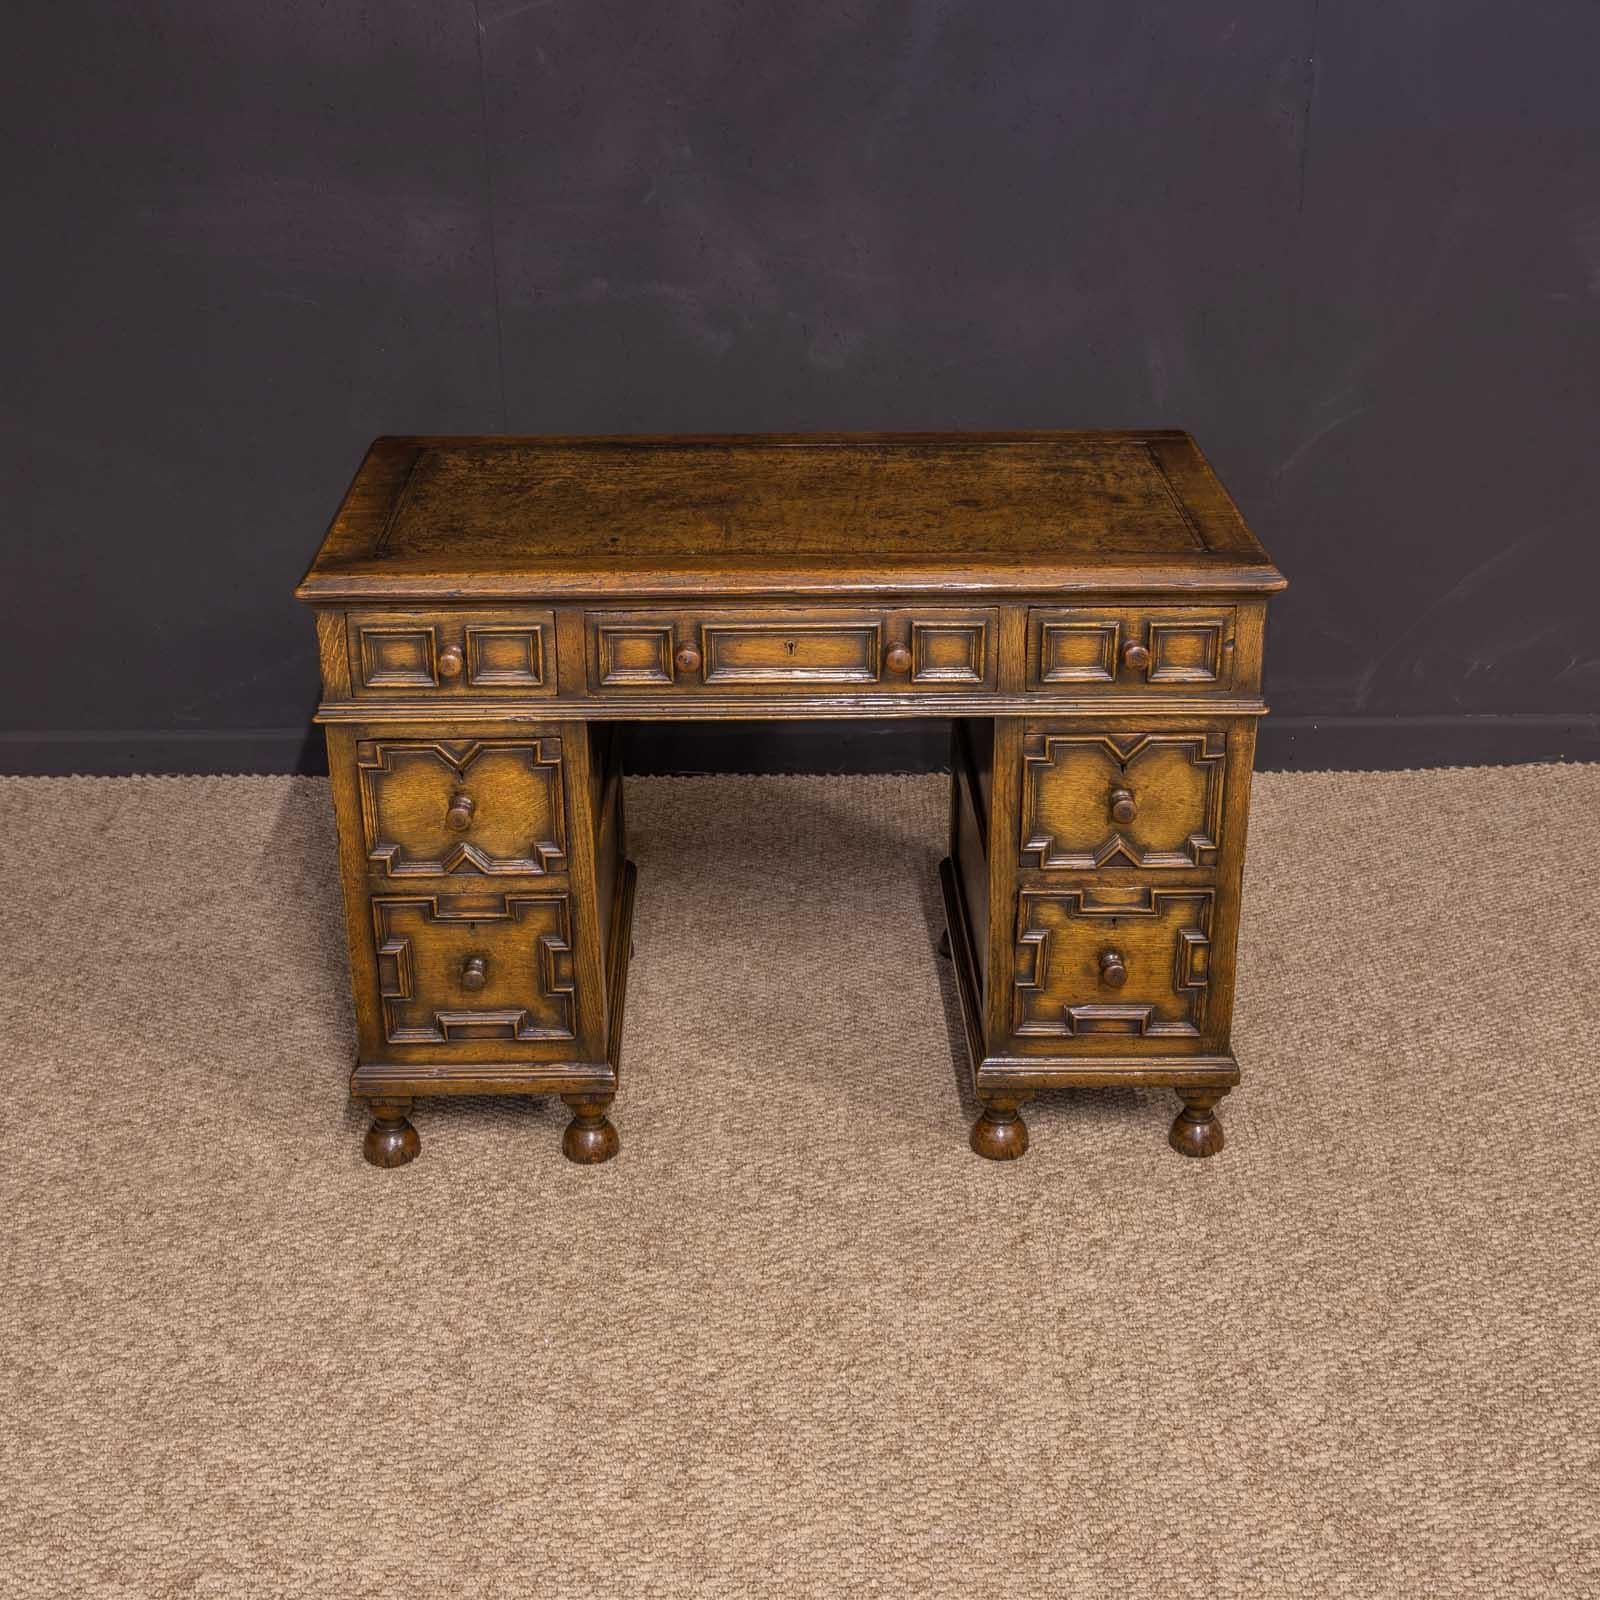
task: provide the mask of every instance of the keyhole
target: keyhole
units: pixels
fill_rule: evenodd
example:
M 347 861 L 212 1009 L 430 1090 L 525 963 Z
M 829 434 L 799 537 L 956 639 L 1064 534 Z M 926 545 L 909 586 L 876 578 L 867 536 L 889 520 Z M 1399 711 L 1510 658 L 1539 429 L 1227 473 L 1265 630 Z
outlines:
M 797 646 L 796 641 L 788 639 L 785 643 L 785 649 L 788 654 L 792 655 L 796 652 Z

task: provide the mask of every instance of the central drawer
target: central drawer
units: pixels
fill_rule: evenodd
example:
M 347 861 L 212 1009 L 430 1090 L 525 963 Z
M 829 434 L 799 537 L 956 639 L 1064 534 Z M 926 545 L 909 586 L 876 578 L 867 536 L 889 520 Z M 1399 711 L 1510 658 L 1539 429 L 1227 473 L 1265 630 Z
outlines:
M 852 610 L 786 607 L 727 610 L 592 612 L 586 617 L 588 682 L 595 693 L 806 694 L 828 689 L 942 693 L 993 691 L 998 611 L 921 607 Z

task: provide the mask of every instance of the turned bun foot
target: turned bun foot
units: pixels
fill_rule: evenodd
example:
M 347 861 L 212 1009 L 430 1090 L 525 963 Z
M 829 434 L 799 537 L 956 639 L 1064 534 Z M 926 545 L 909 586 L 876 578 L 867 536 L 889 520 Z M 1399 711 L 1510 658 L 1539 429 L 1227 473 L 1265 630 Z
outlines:
M 620 1150 L 620 1135 L 605 1114 L 613 1097 L 569 1097 L 562 1097 L 574 1115 L 564 1131 L 562 1142 L 563 1154 L 571 1161 L 581 1164 L 596 1164 L 613 1158 Z
M 1226 1093 L 1226 1089 L 1180 1091 L 1183 1106 L 1170 1128 L 1168 1141 L 1172 1148 L 1187 1157 L 1201 1158 L 1213 1156 L 1224 1148 L 1223 1128 L 1213 1109 Z
M 973 1124 L 970 1137 L 971 1148 L 980 1156 L 995 1161 L 1018 1159 L 1028 1148 L 1028 1130 L 1015 1102 L 990 1101 L 985 1103 L 980 1115 Z
M 411 1102 L 374 1101 L 372 1105 L 373 1119 L 365 1135 L 363 1153 L 368 1163 L 383 1168 L 392 1168 L 404 1165 L 415 1159 L 421 1149 L 419 1135 L 406 1116 Z
M 948 960 L 952 958 L 952 949 L 948 928 L 941 932 L 938 942 L 937 949 L 938 956 Z

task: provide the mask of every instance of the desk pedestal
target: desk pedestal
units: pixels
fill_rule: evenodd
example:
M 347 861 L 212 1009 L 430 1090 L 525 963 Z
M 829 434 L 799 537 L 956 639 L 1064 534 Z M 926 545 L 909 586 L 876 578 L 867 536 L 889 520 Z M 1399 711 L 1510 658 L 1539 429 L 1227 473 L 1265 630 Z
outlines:
M 939 872 L 978 1115 L 969 1142 L 986 1159 L 1017 1159 L 1029 1147 L 1022 1107 L 1041 1091 L 1118 1084 L 1172 1086 L 1183 1101 L 1169 1140 L 1182 1155 L 1209 1156 L 1223 1147 L 1216 1105 L 1240 1076 L 1227 1044 L 1255 718 L 1146 715 L 1006 716 L 953 721 L 949 853 Z M 420 1151 L 409 1110 L 420 1095 L 504 1093 L 559 1095 L 573 1112 L 561 1148 L 573 1162 L 605 1162 L 621 1147 L 608 1111 L 618 1091 L 636 873 L 627 856 L 618 737 L 608 722 L 524 720 L 336 725 L 328 729 L 360 1043 L 351 1092 L 371 1103 L 366 1159 L 381 1167 L 406 1164 Z

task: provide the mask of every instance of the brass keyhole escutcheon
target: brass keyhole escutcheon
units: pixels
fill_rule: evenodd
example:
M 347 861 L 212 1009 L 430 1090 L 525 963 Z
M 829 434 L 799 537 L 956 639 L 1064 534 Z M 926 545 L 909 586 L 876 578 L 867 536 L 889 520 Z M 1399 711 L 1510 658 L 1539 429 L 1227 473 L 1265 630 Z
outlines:
M 797 641 L 793 640 L 786 640 L 784 646 L 786 653 L 793 657 L 797 650 Z

